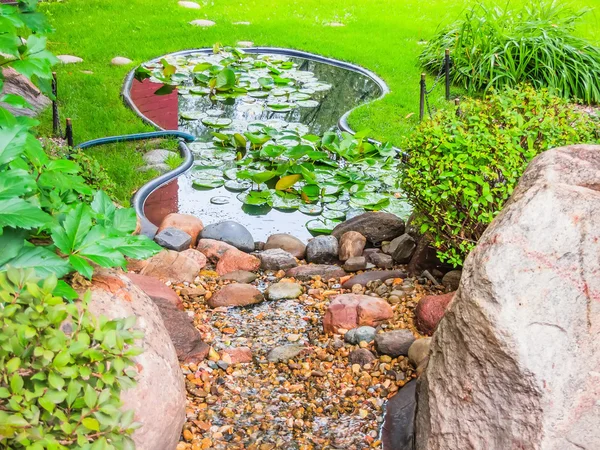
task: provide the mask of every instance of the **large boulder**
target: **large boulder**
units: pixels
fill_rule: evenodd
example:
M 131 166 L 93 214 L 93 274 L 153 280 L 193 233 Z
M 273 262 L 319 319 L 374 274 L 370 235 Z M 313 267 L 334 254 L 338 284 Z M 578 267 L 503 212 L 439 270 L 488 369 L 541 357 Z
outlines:
M 132 316 L 137 316 L 135 328 L 143 332 L 144 337 L 138 342 L 145 352 L 135 357 L 137 373 L 137 386 L 122 392 L 123 410 L 131 410 L 135 411 L 134 420 L 143 425 L 134 432 L 133 438 L 138 449 L 151 450 L 175 449 L 185 420 L 186 395 L 184 383 L 175 350 L 157 307 L 149 297 L 126 277 L 114 271 L 97 270 L 92 281 L 90 311 L 98 316 L 103 315 L 111 319 Z
M 347 232 L 351 231 L 355 231 L 363 235 L 373 246 L 380 246 L 383 241 L 389 241 L 403 234 L 405 229 L 404 221 L 393 214 L 382 212 L 367 212 L 344 222 L 336 226 L 332 232 L 332 235 L 339 239 Z
M 429 363 L 419 385 L 416 450 L 485 449 L 493 450 L 514 449 L 568 450 L 600 448 L 600 267 L 600 146 L 579 145 L 547 151 L 533 160 L 522 177 L 510 200 L 488 228 L 466 260 L 458 292 L 434 334 Z
M 171 250 L 164 250 L 149 259 L 140 272 L 143 275 L 151 276 L 166 281 L 170 281 L 174 283 L 180 283 L 185 282 L 192 283 L 206 263 L 206 258 L 199 252 L 193 249 L 189 249 L 183 252 L 179 252 Z

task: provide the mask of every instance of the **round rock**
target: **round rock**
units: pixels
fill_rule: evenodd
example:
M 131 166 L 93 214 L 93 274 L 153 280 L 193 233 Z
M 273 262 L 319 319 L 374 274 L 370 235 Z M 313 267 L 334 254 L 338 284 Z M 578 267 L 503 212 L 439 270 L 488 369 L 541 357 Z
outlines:
M 362 348 L 351 351 L 349 355 L 349 362 L 352 364 L 358 364 L 361 366 L 372 363 L 376 358 L 370 350 Z
M 189 22 L 189 23 L 194 26 L 201 27 L 210 27 L 215 25 L 215 22 L 205 19 L 199 19 Z
M 169 150 L 161 149 L 156 149 L 148 152 L 144 154 L 142 158 L 146 164 L 151 165 L 165 163 L 168 158 L 177 156 L 177 153 Z
M 293 282 L 283 281 L 271 285 L 268 289 L 266 293 L 269 300 L 296 299 L 301 295 L 303 291 L 301 285 Z
M 179 1 L 178 4 L 179 6 L 190 9 L 200 9 L 200 5 L 198 3 L 190 1 Z
M 207 302 L 211 308 L 215 308 L 223 306 L 246 306 L 262 302 L 264 299 L 263 294 L 254 286 L 247 284 L 234 283 L 225 286 L 209 299 Z
M 455 291 L 459 288 L 460 281 L 462 274 L 462 270 L 453 270 L 446 273 L 442 279 L 442 283 L 444 287 L 445 287 L 447 291 Z
M 297 357 L 306 348 L 302 345 L 293 344 L 281 346 L 274 348 L 269 352 L 267 356 L 267 360 L 271 362 L 286 362 Z
M 368 342 L 366 343 L 373 341 L 376 335 L 376 329 L 372 327 L 368 326 L 362 326 L 349 330 L 344 336 L 345 341 L 351 344 L 356 345 L 363 341 Z
M 296 260 L 293 255 L 281 249 L 275 248 L 277 249 L 270 249 L 262 251 L 259 255 L 261 262 L 261 268 L 264 270 L 271 270 L 276 271 L 289 269 L 298 265 Z
M 225 242 L 245 252 L 250 252 L 254 251 L 254 240 L 250 232 L 242 225 L 234 221 L 224 221 L 219 223 L 207 225 L 200 234 L 203 239 L 212 239 Z
M 118 57 L 114 57 L 111 61 L 111 64 L 116 66 L 127 65 L 131 64 L 133 61 L 130 59 L 125 57 L 117 56 Z
M 338 240 L 333 236 L 317 236 L 309 241 L 306 250 L 306 258 L 308 262 L 316 263 L 318 264 L 335 262 L 338 258 Z
M 408 355 L 409 348 L 415 340 L 415 338 L 411 331 L 404 329 L 390 331 L 380 334 L 375 337 L 375 343 L 377 350 L 379 353 L 393 357 L 404 356 Z
M 432 338 L 430 337 L 418 339 L 413 342 L 408 351 L 408 357 L 410 362 L 417 368 L 429 355 L 429 351 L 431 343 Z
M 79 57 L 71 55 L 57 55 L 57 58 L 64 64 L 72 64 L 79 63 L 83 62 L 83 59 Z
M 295 237 L 289 234 L 280 233 L 271 235 L 267 240 L 264 247 L 265 250 L 278 248 L 284 250 L 292 255 L 296 258 L 300 259 L 304 259 L 306 250 L 306 245 L 302 241 Z
M 254 43 L 251 41 L 239 41 L 238 43 L 237 41 L 237 46 L 240 47 L 245 48 L 249 48 L 254 46 Z

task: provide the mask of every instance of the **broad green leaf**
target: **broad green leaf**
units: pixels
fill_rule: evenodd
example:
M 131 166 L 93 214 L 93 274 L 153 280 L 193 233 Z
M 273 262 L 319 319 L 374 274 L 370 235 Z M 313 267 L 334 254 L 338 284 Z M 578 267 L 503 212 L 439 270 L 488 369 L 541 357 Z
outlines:
M 91 280 L 93 273 L 93 268 L 83 257 L 76 255 L 70 255 L 68 259 L 72 267 L 78 272 L 87 278 Z
M 30 268 L 34 269 L 37 275 L 41 277 L 46 277 L 54 273 L 59 278 L 70 272 L 70 267 L 67 261 L 59 257 L 57 254 L 42 246 L 27 246 L 22 248 L 18 255 L 14 258 L 6 262 L 2 268 L 8 266 L 15 268 L 21 268 L 25 269 Z
M 92 213 L 90 207 L 83 203 L 79 203 L 68 211 L 62 224 L 53 226 L 51 235 L 56 245 L 64 254 L 69 255 L 75 251 L 81 244 L 89 232 L 92 226 Z
M 82 423 L 83 425 L 90 430 L 95 431 L 99 431 L 100 429 L 99 421 L 94 418 L 88 417 L 84 419 L 83 418 Z

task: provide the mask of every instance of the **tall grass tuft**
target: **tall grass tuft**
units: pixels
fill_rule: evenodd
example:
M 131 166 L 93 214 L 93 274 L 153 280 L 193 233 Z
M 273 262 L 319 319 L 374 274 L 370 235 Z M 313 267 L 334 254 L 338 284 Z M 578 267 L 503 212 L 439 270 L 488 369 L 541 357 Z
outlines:
M 534 3 L 518 11 L 508 9 L 492 8 L 480 4 L 469 10 L 463 18 L 437 34 L 428 44 L 420 56 L 420 62 L 427 71 L 438 74 L 443 61 L 445 48 L 450 48 L 453 62 L 451 77 L 453 83 L 462 86 L 470 92 L 486 91 L 491 87 L 513 87 L 525 81 L 537 88 L 546 87 L 565 98 L 595 104 L 600 103 L 600 48 L 573 34 L 576 24 L 589 10 L 575 11 L 557 1 L 547 3 Z

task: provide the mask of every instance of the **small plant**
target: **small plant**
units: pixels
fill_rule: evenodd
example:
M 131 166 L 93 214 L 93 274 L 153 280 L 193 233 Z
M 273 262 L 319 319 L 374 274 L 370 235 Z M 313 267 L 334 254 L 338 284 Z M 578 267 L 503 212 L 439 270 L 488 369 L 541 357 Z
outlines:
M 0 448 L 15 450 L 20 449 L 38 450 L 47 449 L 135 449 L 130 435 L 137 426 L 133 421 L 133 411 L 121 411 L 120 391 L 134 386 L 133 357 L 141 353 L 141 349 L 133 345 L 134 341 L 141 337 L 139 332 L 131 330 L 136 318 L 109 320 L 104 317 L 96 318 L 88 312 L 89 292 L 85 294 L 80 304 L 70 303 L 57 293 L 57 278 L 51 274 L 42 281 L 32 271 L 11 269 L 0 273 Z
M 419 215 L 417 224 L 421 226 L 421 232 L 431 237 L 441 259 L 455 265 L 461 265 L 482 234 L 507 201 L 529 161 L 544 150 L 576 143 L 592 143 L 598 141 L 599 123 L 585 113 L 576 111 L 566 101 L 543 90 L 538 91 L 530 86 L 499 91 L 491 90 L 490 95 L 481 100 L 468 99 L 461 104 L 460 112 L 450 109 L 438 113 L 432 120 L 423 122 L 413 135 L 407 139 L 403 147 L 409 156 L 403 167 L 401 185 L 409 201 Z
M 437 74 L 443 62 L 445 48 L 451 49 L 453 64 L 451 72 L 452 82 L 467 89 L 470 93 L 487 90 L 491 87 L 516 86 L 524 81 L 537 88 L 548 87 L 561 97 L 579 100 L 592 104 L 600 102 L 600 48 L 573 34 L 575 26 L 587 10 L 575 12 L 560 2 L 554 1 L 550 3 L 533 3 L 518 11 L 508 9 L 490 8 L 481 3 L 467 12 L 464 18 L 438 33 L 429 43 L 419 58 L 425 70 Z
M 172 171 L 178 167 L 183 163 L 183 159 L 180 155 L 176 154 L 171 154 L 166 158 L 165 162 L 169 167 Z

